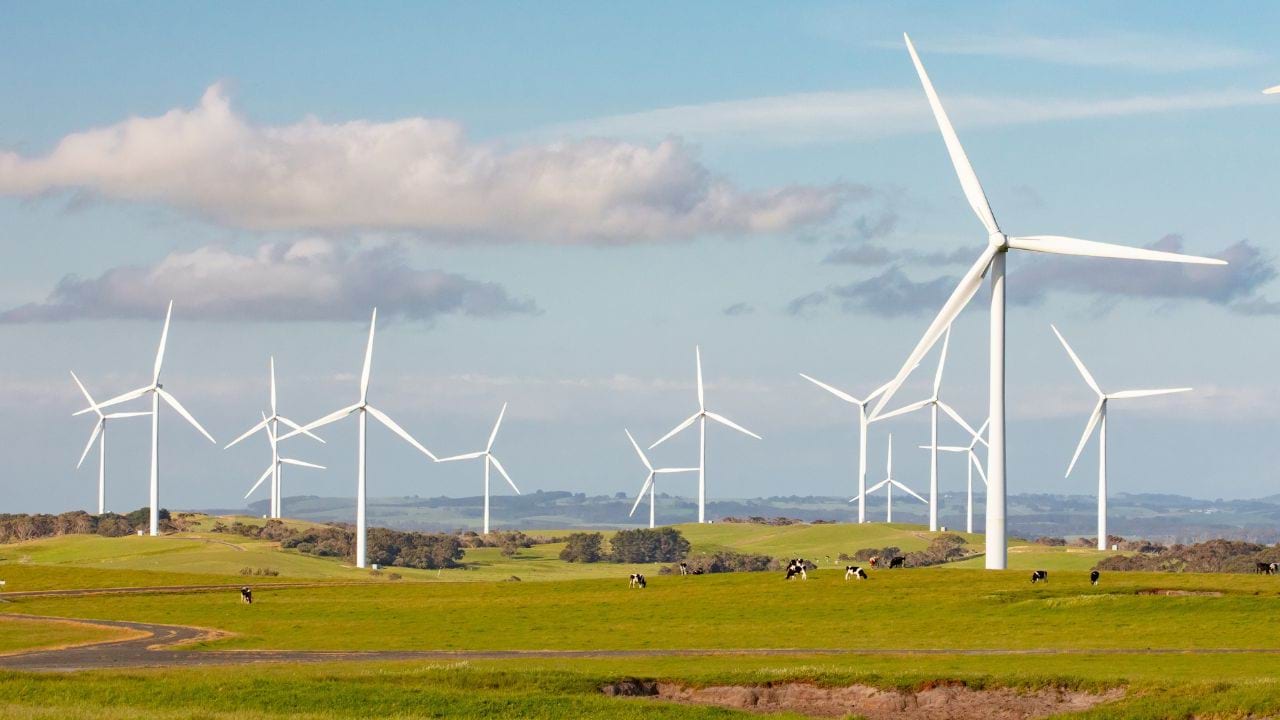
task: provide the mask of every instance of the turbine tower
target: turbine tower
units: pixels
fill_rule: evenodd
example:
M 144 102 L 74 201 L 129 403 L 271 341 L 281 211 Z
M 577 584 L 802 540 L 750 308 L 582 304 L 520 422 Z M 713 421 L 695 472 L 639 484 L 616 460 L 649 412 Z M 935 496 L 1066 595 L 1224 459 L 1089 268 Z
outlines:
M 274 357 L 269 358 L 270 383 L 269 381 L 271 416 L 263 415 L 263 420 L 229 443 L 224 449 L 228 449 L 260 430 L 266 430 L 271 449 L 273 461 L 267 472 L 272 477 L 269 517 L 278 519 L 282 517 L 281 464 L 299 464 L 301 461 L 282 459 L 278 451 L 279 427 L 281 423 L 294 430 L 299 430 L 300 426 L 290 419 L 279 414 L 277 407 L 277 396 Z M 308 431 L 303 433 L 323 444 L 324 440 Z M 250 495 L 262 483 L 261 479 L 246 496 Z M 303 465 L 310 467 L 320 467 L 307 464 Z
M 892 433 L 888 440 L 888 453 L 886 479 L 866 490 L 866 494 L 873 493 L 883 487 L 887 488 L 887 508 L 886 523 L 892 523 L 892 493 L 895 486 L 927 504 L 927 500 L 906 486 L 893 479 L 892 472 Z M 861 499 L 861 496 L 854 498 L 848 502 L 853 502 Z
M 1107 495 L 1108 491 L 1106 469 L 1107 439 L 1107 408 L 1110 400 L 1139 398 L 1177 393 L 1188 392 L 1193 388 L 1153 389 L 1147 390 L 1128 390 L 1112 393 L 1103 393 L 1097 383 L 1056 327 L 1050 326 L 1085 381 L 1098 396 L 1098 401 L 1090 417 L 1067 470 L 1066 477 L 1070 474 L 1094 428 L 1098 425 L 1099 449 L 1098 504 L 1098 550 L 1107 550 Z
M 973 471 L 977 470 L 985 487 L 987 483 L 986 474 L 975 451 L 976 446 L 982 439 L 982 435 L 986 430 L 990 420 L 987 420 L 974 435 L 969 445 L 965 446 L 938 446 L 937 451 L 964 453 L 968 455 L 967 499 L 966 512 L 966 532 L 973 534 Z M 932 449 L 927 445 L 920 445 L 920 449 Z
M 709 418 L 714 421 L 757 439 L 762 439 L 760 436 L 740 426 L 719 414 L 706 410 L 700 352 L 700 348 L 695 345 L 698 411 L 651 445 L 649 449 L 654 448 L 691 425 L 696 421 L 699 422 L 699 483 L 698 522 L 705 523 L 706 477 L 706 422 Z
M 933 385 L 932 395 L 927 398 L 874 418 L 878 421 L 910 413 L 926 407 L 930 408 L 931 441 L 930 446 L 930 468 L 929 523 L 931 533 L 938 530 L 938 438 L 938 413 L 940 408 L 972 436 L 981 438 L 950 405 L 941 400 L 940 393 L 944 369 L 948 351 L 951 328 L 947 327 Z
M 1137 260 L 1224 265 L 1222 260 L 1107 244 L 1059 236 L 1008 236 L 997 223 L 982 188 L 910 39 L 904 35 L 908 49 L 927 96 L 967 200 L 988 233 L 987 246 L 966 273 L 879 400 L 871 415 L 875 419 L 919 361 L 937 341 L 981 286 L 983 277 L 989 273 L 992 290 L 990 304 L 990 419 L 987 469 L 989 485 L 986 515 L 986 569 L 1005 569 L 1007 562 L 1005 445 L 1005 266 L 1007 251 L 1020 250 L 1058 254 Z
M 860 400 L 848 393 L 800 372 L 800 376 L 837 397 L 857 407 L 858 411 L 859 446 L 858 477 L 858 523 L 866 523 L 865 511 L 867 435 L 868 425 L 867 405 L 879 395 L 884 389 L 885 385 L 880 386 L 864 399 Z
M 263 421 L 259 424 L 265 429 L 272 453 L 272 463 L 262 474 L 258 480 L 245 495 L 245 499 L 251 496 L 268 477 L 272 477 L 277 486 L 273 489 L 273 518 L 279 519 L 280 515 L 275 513 L 279 508 L 279 483 L 281 476 L 281 464 L 288 464 L 303 467 L 318 469 L 325 469 L 324 466 L 290 458 L 280 457 L 278 447 L 278 440 L 276 432 L 265 413 L 262 413 Z
M 497 470 L 517 494 L 521 494 L 501 463 L 491 452 L 508 405 L 504 403 L 484 450 L 445 458 L 440 458 L 437 462 L 450 462 L 484 457 L 484 497 L 483 532 L 486 536 L 490 531 L 490 466 Z
M 647 457 L 628 430 L 623 429 L 648 472 L 646 479 L 640 490 L 629 516 L 633 516 L 645 494 L 646 489 L 649 493 L 649 529 L 655 529 L 655 479 L 657 474 L 666 474 L 690 472 L 696 472 L 699 468 L 654 468 Z
M 71 376 L 88 402 L 91 408 L 98 415 L 98 420 L 95 424 L 81 457 L 76 467 L 80 469 L 96 438 L 99 440 L 98 506 L 98 516 L 106 512 L 105 470 L 106 456 L 106 428 L 108 420 L 144 416 L 150 414 L 144 411 L 136 412 L 121 412 L 104 414 L 73 370 Z
M 152 422 L 149 509 L 149 535 L 158 537 L 159 531 L 159 406 L 161 398 L 210 441 L 216 444 L 214 439 L 161 383 L 160 378 L 173 306 L 170 300 L 153 368 L 152 380 L 150 384 L 110 399 L 98 405 L 97 410 L 146 396 L 151 395 L 151 409 L 150 413 Z M 91 407 L 77 412 L 76 415 L 96 411 Z
M 278 439 L 283 440 L 337 421 L 353 414 L 358 414 L 357 489 L 356 567 L 363 568 L 367 566 L 366 450 L 367 418 L 370 414 L 380 423 L 431 459 L 437 461 L 436 456 L 423 446 L 387 415 L 367 402 L 373 347 L 376 325 L 376 308 L 373 309 L 368 340 L 360 382 L 360 397 L 357 403 L 343 408 L 288 433 Z

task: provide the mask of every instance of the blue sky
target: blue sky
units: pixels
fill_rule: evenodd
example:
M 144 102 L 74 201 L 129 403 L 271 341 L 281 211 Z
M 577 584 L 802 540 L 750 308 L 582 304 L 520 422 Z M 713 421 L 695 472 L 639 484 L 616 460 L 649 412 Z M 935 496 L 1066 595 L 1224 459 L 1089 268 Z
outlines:
M 1278 100 L 1259 91 L 1280 81 L 1270 30 L 1280 17 L 1272 3 L 1050 4 L 651 4 L 642 9 L 576 4 L 238 4 L 6 4 L 0 35 L 0 273 L 0 428 L 6 511 L 87 508 L 94 496 L 95 468 L 73 469 L 88 432 L 68 369 L 104 397 L 144 382 L 169 297 L 177 301 L 164 382 L 223 444 L 252 423 L 265 402 L 267 355 L 277 356 L 283 411 L 303 421 L 353 401 L 370 306 L 381 307 L 372 398 L 431 449 L 447 454 L 479 448 L 502 402 L 512 405 L 496 450 L 522 488 L 634 493 L 643 477 L 621 428 L 650 441 L 693 411 L 693 345 L 702 344 L 710 406 L 765 436 L 760 442 L 716 431 L 709 440 L 712 496 L 847 493 L 857 446 L 850 412 L 796 376 L 805 371 L 862 395 L 892 375 L 985 238 L 963 199 L 900 36 L 911 32 L 1004 228 L 1229 257 L 1229 270 L 1203 273 L 1092 261 L 1010 258 L 1010 492 L 1091 492 L 1097 480 L 1092 444 L 1071 479 L 1062 477 L 1093 400 L 1047 327 L 1056 322 L 1105 388 L 1190 385 L 1196 393 L 1112 407 L 1110 473 L 1113 490 L 1240 498 L 1275 493 L 1277 392 L 1271 370 L 1280 291 L 1274 284 Z M 218 450 L 169 413 L 161 422 L 165 505 L 234 506 L 267 461 L 265 442 Z M 371 494 L 475 494 L 480 468 L 429 465 L 388 433 L 372 431 Z M 956 326 L 944 393 L 975 426 L 985 417 L 986 322 L 982 292 Z M 355 426 L 326 427 L 327 446 L 291 446 L 290 454 L 330 465 L 328 472 L 290 476 L 285 493 L 352 494 Z M 114 508 L 145 502 L 146 421 L 113 429 L 109 470 Z M 926 484 L 925 417 L 890 422 L 873 430 L 870 476 L 882 475 L 885 434 L 898 437 L 897 475 L 915 487 Z M 654 454 L 665 465 L 694 462 L 693 435 Z M 943 487 L 963 487 L 963 463 L 944 456 Z M 924 393 L 935 361 L 930 358 L 898 400 Z

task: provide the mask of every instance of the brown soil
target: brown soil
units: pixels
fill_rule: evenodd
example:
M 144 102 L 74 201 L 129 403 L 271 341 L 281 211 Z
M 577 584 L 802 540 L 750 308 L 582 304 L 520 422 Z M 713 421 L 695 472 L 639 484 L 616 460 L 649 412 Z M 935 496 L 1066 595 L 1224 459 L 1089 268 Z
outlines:
M 1221 597 L 1225 593 L 1218 591 L 1197 591 L 1166 589 L 1140 589 L 1134 594 L 1143 595 L 1176 596 L 1176 597 L 1191 596 Z
M 886 690 L 864 685 L 841 687 L 820 687 L 812 684 L 792 683 L 764 687 L 734 686 L 692 688 L 666 683 L 647 684 L 626 680 L 632 684 L 625 687 L 606 686 L 603 691 L 616 695 L 643 695 L 670 702 L 714 706 L 761 713 L 788 711 L 813 717 L 844 717 L 852 714 L 874 720 L 1018 720 L 1086 710 L 1096 705 L 1123 697 L 1124 690 L 1115 689 L 1099 694 L 1057 688 L 1023 691 L 1004 688 L 975 691 L 961 684 L 937 686 L 917 691 Z

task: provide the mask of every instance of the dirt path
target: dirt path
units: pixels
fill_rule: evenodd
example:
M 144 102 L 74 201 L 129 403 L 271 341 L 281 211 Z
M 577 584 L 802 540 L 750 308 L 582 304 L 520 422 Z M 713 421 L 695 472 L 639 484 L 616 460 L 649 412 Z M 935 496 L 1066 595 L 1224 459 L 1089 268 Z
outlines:
M 0 592 L 0 603 L 10 600 L 19 599 L 58 597 L 75 597 L 99 595 L 130 594 L 177 594 L 234 591 L 246 584 L 254 589 L 271 589 L 276 590 L 298 588 L 333 587 L 373 584 L 367 581 L 284 582 L 270 583 L 254 582 L 247 578 L 245 582 L 224 584 L 118 587 L 40 590 Z

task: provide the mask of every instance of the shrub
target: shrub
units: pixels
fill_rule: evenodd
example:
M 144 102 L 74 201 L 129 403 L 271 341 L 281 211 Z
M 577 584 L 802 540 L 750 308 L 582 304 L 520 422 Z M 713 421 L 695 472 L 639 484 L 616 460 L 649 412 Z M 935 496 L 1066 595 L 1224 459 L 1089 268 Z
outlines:
M 560 559 L 569 562 L 578 562 L 591 563 L 600 561 L 603 557 L 602 545 L 603 537 L 601 533 L 573 533 L 568 536 L 566 546 L 559 554 Z
M 643 529 L 625 530 L 617 532 L 611 541 L 612 552 L 610 558 L 614 563 L 644 563 L 677 561 L 686 556 L 690 548 L 690 542 L 675 528 L 661 528 L 659 529 Z

